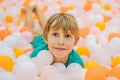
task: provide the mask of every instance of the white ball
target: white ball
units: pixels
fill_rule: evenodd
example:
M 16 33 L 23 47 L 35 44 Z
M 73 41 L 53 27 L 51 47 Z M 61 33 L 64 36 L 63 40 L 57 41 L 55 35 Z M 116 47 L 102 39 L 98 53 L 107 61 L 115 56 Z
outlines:
M 40 63 L 42 62 L 43 63 L 46 65 L 48 65 L 52 63 L 53 61 L 53 57 L 51 53 L 47 50 L 43 50 L 39 52 L 37 56 L 37 60 L 41 62 Z
M 9 72 L 3 72 L 1 73 L 0 74 L 0 80 L 16 80 L 16 77 L 13 73 Z
M 30 61 L 26 61 L 22 62 L 18 65 L 17 65 L 15 69 L 16 77 L 21 80 L 33 80 L 35 77 L 37 73 L 37 69 L 38 69 L 36 64 Z
M 72 63 L 67 66 L 67 71 L 70 72 L 77 72 L 82 69 L 82 66 L 77 63 Z
M 51 64 L 55 67 L 56 67 L 59 72 L 64 72 L 66 69 L 66 67 L 63 63 L 57 62 L 53 64 Z
M 7 36 L 4 40 L 4 42 L 8 44 L 9 47 L 13 48 L 17 47 L 18 43 L 18 39 L 11 35 L 9 36 Z

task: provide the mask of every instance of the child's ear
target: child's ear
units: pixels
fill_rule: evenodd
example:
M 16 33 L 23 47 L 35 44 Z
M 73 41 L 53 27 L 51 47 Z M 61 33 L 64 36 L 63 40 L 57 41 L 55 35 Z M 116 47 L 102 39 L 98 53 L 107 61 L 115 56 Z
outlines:
M 46 39 L 44 38 L 43 38 L 45 43 L 47 44 L 48 43 Z
M 74 44 L 74 46 L 76 46 L 78 42 L 78 40 L 76 40 Z

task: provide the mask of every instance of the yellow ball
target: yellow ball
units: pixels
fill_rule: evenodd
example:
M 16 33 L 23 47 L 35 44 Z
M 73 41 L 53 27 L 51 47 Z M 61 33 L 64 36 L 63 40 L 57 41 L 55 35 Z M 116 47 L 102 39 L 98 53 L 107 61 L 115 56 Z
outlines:
M 24 54 L 25 52 L 25 51 L 19 48 L 14 48 L 14 52 L 16 56 L 16 57 L 20 57 L 19 56 Z
M 84 55 L 88 57 L 90 56 L 90 52 L 88 48 L 85 46 L 81 46 L 76 49 L 78 50 L 76 50 L 79 55 Z
M 13 16 L 9 15 L 8 14 L 5 18 L 5 22 L 8 23 L 14 22 L 12 21 L 14 20 Z
M 109 10 L 111 10 L 111 5 L 109 4 L 105 4 L 104 7 L 104 9 L 108 11 Z
M 117 56 L 113 58 L 111 66 L 114 67 L 116 67 L 119 63 L 120 65 L 120 56 Z
M 11 72 L 13 70 L 14 64 L 14 63 L 11 57 L 7 56 L 0 56 L 0 67 L 1 67 L 7 71 Z
M 85 65 L 86 70 L 87 69 L 97 67 L 99 66 L 99 64 L 95 62 L 91 61 L 89 63 L 88 61 Z
M 95 24 L 97 28 L 98 27 L 101 31 L 104 31 L 106 27 L 105 23 L 101 21 L 99 22 L 98 22 Z

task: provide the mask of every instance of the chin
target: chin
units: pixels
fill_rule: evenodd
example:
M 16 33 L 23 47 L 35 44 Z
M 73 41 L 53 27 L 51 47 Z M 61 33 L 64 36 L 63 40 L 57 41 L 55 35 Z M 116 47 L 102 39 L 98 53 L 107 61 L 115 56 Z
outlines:
M 59 58 L 63 58 L 67 56 L 66 55 L 62 56 L 64 55 L 60 56 L 62 55 L 57 55 L 54 57 L 61 59 Z

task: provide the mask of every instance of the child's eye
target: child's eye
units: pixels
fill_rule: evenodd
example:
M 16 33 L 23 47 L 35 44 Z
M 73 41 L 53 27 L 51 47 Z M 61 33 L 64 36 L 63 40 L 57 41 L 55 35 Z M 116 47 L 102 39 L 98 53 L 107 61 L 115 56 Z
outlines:
M 64 37 L 69 38 L 71 38 L 71 36 L 72 35 L 68 34 Z
M 53 36 L 58 36 L 58 33 L 53 33 Z

